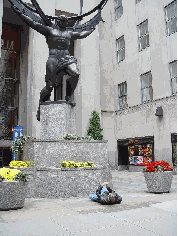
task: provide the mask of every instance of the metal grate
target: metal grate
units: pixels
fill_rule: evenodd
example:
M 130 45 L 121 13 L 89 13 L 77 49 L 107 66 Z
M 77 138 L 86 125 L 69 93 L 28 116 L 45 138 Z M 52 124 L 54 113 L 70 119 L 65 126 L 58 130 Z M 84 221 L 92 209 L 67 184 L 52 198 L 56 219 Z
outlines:
M 18 117 L 18 107 L 15 106 L 15 101 L 18 94 L 15 95 L 15 90 L 17 90 L 18 84 L 18 83 L 15 79 L 11 78 L 2 78 L 1 76 L 0 81 L 0 138 L 11 137 L 12 137 L 12 131 L 13 125 L 17 125 Z

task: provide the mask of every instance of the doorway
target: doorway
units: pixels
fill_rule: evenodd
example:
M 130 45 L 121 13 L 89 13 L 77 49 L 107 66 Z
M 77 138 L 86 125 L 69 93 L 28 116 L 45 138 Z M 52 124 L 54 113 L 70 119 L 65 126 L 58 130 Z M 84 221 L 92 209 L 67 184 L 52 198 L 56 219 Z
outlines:
M 118 165 L 128 165 L 129 164 L 128 159 L 128 146 L 118 146 L 118 155 L 119 153 L 118 158 Z
M 0 167 L 9 166 L 10 161 L 11 163 L 12 157 L 12 153 L 10 148 L 8 147 L 1 147 L 0 150 Z

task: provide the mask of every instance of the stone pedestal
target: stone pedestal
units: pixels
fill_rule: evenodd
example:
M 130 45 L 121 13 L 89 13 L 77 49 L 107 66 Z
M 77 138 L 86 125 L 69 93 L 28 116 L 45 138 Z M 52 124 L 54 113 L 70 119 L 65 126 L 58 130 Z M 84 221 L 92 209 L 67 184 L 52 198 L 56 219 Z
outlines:
M 76 134 L 76 112 L 75 107 L 72 107 L 64 101 L 50 101 L 44 103 L 40 105 L 40 139 L 45 140 L 55 140 L 60 138 L 66 135 L 67 134 Z
M 24 146 L 23 153 L 23 161 L 30 161 L 34 163 L 34 168 L 26 169 L 30 176 L 29 185 L 27 192 L 29 197 L 45 197 L 50 198 L 87 196 L 88 195 L 95 192 L 99 184 L 110 181 L 110 186 L 112 186 L 112 177 L 108 166 L 107 153 L 107 141 L 93 140 L 84 140 L 80 141 L 68 140 L 59 140 L 60 137 L 63 137 L 67 134 L 76 134 L 76 117 L 75 106 L 74 108 L 67 104 L 66 101 L 57 101 L 53 102 L 45 102 L 40 107 L 40 139 L 35 139 L 27 141 Z M 61 161 L 89 162 L 93 162 L 96 168 L 88 168 L 66 169 L 61 169 Z

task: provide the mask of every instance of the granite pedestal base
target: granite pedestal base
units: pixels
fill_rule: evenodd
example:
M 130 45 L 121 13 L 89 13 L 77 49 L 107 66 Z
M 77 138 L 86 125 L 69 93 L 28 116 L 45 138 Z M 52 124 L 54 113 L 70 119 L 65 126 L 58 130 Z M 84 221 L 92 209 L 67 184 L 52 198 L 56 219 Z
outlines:
M 40 140 L 32 140 L 27 142 L 24 146 L 23 160 L 34 161 L 36 168 L 47 168 L 51 167 L 60 168 L 61 166 L 61 161 L 68 161 L 83 162 L 90 161 L 94 163 L 96 167 L 106 167 L 108 163 L 107 156 L 107 141 L 82 141 L 60 140 Z
M 76 169 L 68 168 L 64 169 L 58 168 L 23 168 L 23 171 L 28 174 L 30 178 L 28 182 L 27 197 L 31 197 L 31 198 L 35 197 L 46 198 L 63 198 L 76 197 L 87 196 L 91 193 L 95 193 L 99 185 L 104 182 L 109 182 L 112 188 L 112 176 L 109 167 L 103 167 L 101 168 L 74 168 Z
M 58 139 L 65 136 L 67 134 L 76 134 L 76 112 L 75 107 L 71 107 L 71 105 L 67 104 L 66 101 L 51 101 L 43 103 L 40 106 L 40 139 L 46 140 L 53 140 Z
M 58 138 L 63 137 L 67 134 L 76 134 L 76 130 L 75 109 L 66 103 L 66 101 L 59 101 L 55 102 L 46 102 L 40 106 L 40 122 L 41 128 L 40 139 L 31 140 L 25 143 L 23 151 L 23 161 L 34 161 L 34 168 L 28 169 L 30 168 L 24 169 L 25 172 L 29 172 L 30 178 L 27 193 L 28 197 L 40 197 L 49 198 L 86 196 L 95 192 L 99 184 L 103 182 L 110 182 L 112 187 L 111 173 L 108 167 L 107 152 L 107 141 L 90 141 L 88 140 L 82 141 L 61 140 Z M 89 162 L 93 162 L 96 168 L 61 169 L 61 161 Z
M 23 160 L 34 161 L 34 168 L 24 168 L 24 171 L 28 173 L 30 177 L 27 194 L 28 197 L 60 198 L 85 196 L 95 192 L 98 186 L 103 182 L 110 182 L 110 186 L 112 186 L 112 178 L 110 170 L 108 166 L 107 155 L 107 141 L 81 141 L 59 140 L 31 140 L 26 143 L 24 147 L 24 153 Z M 90 161 L 95 164 L 95 168 L 71 168 L 61 169 L 61 161 L 69 161 L 82 162 Z

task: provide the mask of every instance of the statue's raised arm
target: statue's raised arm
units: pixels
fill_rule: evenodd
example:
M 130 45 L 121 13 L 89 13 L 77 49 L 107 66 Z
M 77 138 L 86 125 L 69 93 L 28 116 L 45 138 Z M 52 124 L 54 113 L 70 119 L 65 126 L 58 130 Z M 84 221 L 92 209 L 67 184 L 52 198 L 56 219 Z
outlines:
M 37 31 L 41 34 L 45 36 L 47 36 L 49 32 L 50 28 L 50 27 L 46 25 L 42 22 L 39 23 L 39 22 L 33 20 L 30 16 L 26 15 L 26 10 L 24 6 L 21 11 L 14 5 L 13 7 L 12 7 L 15 13 L 18 14 L 21 19 L 28 25 L 32 28 Z
M 10 2 L 15 13 L 18 14 L 21 19 L 32 28 L 40 33 L 46 37 L 46 41 L 48 45 L 49 53 L 48 59 L 46 63 L 46 74 L 45 78 L 46 86 L 41 90 L 40 94 L 39 107 L 37 113 L 37 120 L 40 120 L 40 104 L 50 99 L 51 93 L 55 86 L 61 86 L 62 82 L 61 78 L 66 74 L 69 76 L 67 80 L 66 91 L 66 97 L 65 98 L 68 104 L 75 107 L 75 103 L 73 99 L 73 94 L 78 82 L 80 74 L 77 65 L 77 61 L 74 57 L 70 55 L 70 43 L 75 40 L 84 38 L 88 36 L 93 32 L 101 20 L 102 22 L 101 12 L 102 8 L 106 5 L 107 0 L 101 0 L 100 4 L 90 11 L 82 15 L 69 17 L 63 15 L 56 17 L 45 15 L 36 0 L 31 0 L 34 7 L 32 7 L 27 4 L 22 2 L 22 0 L 7 0 Z M 98 13 L 91 19 L 82 25 L 76 24 L 72 27 L 68 27 L 68 19 L 73 20 L 78 23 L 86 16 L 98 10 Z M 55 19 L 55 24 L 51 22 Z
M 13 11 L 28 25 L 32 28 L 45 36 L 47 36 L 48 30 L 49 32 L 49 27 L 52 26 L 52 23 L 48 18 L 42 11 L 38 4 L 36 6 L 40 8 L 37 10 L 41 10 L 41 15 L 39 15 L 38 11 L 33 7 L 29 6 L 28 4 L 24 3 L 20 0 L 9 0 L 10 4 L 11 3 Z M 36 0 L 31 0 L 35 3 L 36 3 Z M 43 18 L 41 16 L 42 14 Z
M 101 15 L 101 10 L 99 10 L 99 11 L 92 19 L 81 25 L 79 25 L 76 27 L 74 27 L 72 33 L 71 31 L 72 40 L 85 38 L 86 37 L 90 35 L 95 29 L 97 25 L 98 25 L 100 21 L 103 21 Z

